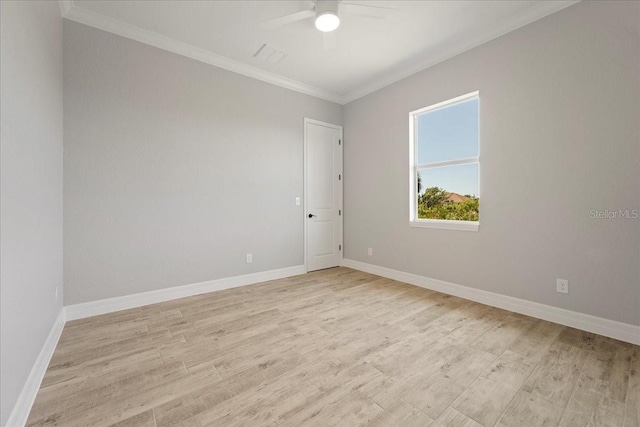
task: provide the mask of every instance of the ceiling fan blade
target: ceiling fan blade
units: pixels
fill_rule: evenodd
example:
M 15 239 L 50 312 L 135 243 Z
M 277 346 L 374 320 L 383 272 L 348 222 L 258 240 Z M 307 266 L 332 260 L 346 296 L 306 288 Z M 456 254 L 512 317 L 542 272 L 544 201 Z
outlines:
M 322 33 L 323 39 L 323 46 L 325 50 L 330 50 L 335 48 L 337 43 L 336 44 L 336 39 L 335 32 L 324 32 Z
M 348 3 L 340 2 L 340 10 L 350 15 L 364 16 L 374 18 L 384 18 L 390 13 L 394 12 L 398 10 L 397 8 L 382 6 L 375 6 L 366 4 Z
M 340 1 L 340 6 L 346 5 L 353 6 L 359 8 L 369 8 L 387 10 L 392 11 L 396 11 L 400 9 L 394 6 L 386 6 L 367 4 L 360 2 L 355 3 L 346 1 L 348 2 Z
M 261 26 L 266 29 L 272 29 L 284 25 L 291 23 L 309 18 L 315 16 L 315 12 L 313 9 L 309 9 L 272 19 L 261 23 Z
M 342 15 L 351 17 L 360 18 L 364 18 L 377 21 L 381 21 L 385 19 L 387 17 L 380 14 L 372 14 L 359 12 L 355 13 L 351 11 L 341 11 Z

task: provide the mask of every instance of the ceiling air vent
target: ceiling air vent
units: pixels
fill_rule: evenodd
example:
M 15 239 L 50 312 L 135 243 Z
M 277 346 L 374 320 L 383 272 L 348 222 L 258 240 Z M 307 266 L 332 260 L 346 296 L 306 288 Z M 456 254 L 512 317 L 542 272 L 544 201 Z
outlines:
M 270 46 L 265 43 L 254 53 L 253 57 L 261 60 L 266 61 L 272 64 L 278 64 L 282 62 L 282 61 L 289 55 L 285 53 L 274 48 Z

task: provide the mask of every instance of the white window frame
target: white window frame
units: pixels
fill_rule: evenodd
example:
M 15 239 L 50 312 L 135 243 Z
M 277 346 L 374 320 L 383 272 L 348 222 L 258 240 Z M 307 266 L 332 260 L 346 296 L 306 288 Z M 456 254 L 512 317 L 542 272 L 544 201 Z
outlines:
M 440 219 L 422 219 L 418 218 L 417 205 L 417 183 L 418 171 L 426 169 L 461 165 L 474 164 L 478 164 L 478 197 L 480 197 L 480 132 L 478 132 L 478 156 L 475 157 L 423 164 L 417 164 L 418 141 L 417 134 L 418 129 L 417 122 L 418 116 L 425 113 L 462 103 L 475 98 L 480 99 L 478 90 L 461 96 L 438 103 L 409 113 L 410 133 L 410 183 L 409 187 L 410 195 L 410 227 L 419 227 L 471 231 L 478 231 L 479 227 L 479 221 L 444 220 Z

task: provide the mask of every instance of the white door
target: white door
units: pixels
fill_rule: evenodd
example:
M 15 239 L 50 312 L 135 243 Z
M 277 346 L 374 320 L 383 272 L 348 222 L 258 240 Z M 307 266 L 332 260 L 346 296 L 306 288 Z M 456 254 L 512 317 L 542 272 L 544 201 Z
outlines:
M 304 124 L 305 182 L 305 258 L 307 271 L 311 271 L 339 266 L 342 255 L 342 127 L 305 118 Z

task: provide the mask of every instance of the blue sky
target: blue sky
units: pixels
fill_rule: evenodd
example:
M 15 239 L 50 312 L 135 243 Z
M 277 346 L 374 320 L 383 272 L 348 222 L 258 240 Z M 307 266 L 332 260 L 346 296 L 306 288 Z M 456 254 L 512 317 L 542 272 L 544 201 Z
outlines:
M 439 187 L 448 191 L 464 195 L 473 195 L 478 196 L 478 167 L 476 163 L 472 165 L 467 165 L 453 166 L 440 168 L 424 169 L 419 172 L 421 176 L 423 190 L 429 187 Z
M 418 117 L 418 164 L 445 161 L 478 156 L 478 99 L 474 99 L 446 108 L 423 114 Z M 436 168 L 420 171 L 423 189 L 430 187 L 437 186 L 456 193 L 478 195 L 478 166 L 474 164 Z

